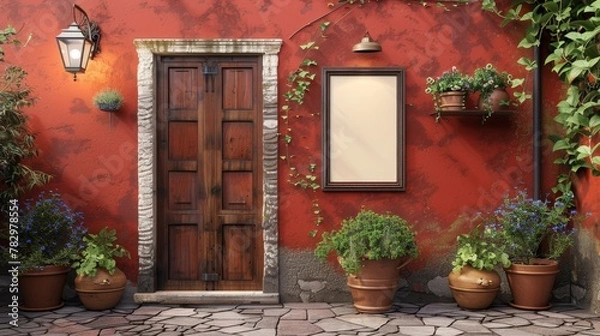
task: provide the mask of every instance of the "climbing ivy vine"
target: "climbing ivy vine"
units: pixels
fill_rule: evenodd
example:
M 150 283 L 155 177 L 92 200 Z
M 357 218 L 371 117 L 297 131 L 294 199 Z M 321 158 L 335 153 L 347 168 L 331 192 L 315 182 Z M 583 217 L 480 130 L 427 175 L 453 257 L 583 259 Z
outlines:
M 326 30 L 342 20 L 354 10 L 370 2 L 378 2 L 378 0 L 339 0 L 337 4 L 329 2 L 330 11 L 301 27 L 290 36 L 290 40 L 300 31 L 320 21 L 318 28 L 312 40 L 304 43 L 299 47 L 304 53 L 302 60 L 296 69 L 290 73 L 287 79 L 287 90 L 283 93 L 284 103 L 281 108 L 280 115 L 283 125 L 280 135 L 281 140 L 284 146 L 280 159 L 284 161 L 288 169 L 287 181 L 294 186 L 309 191 L 315 192 L 320 189 L 320 183 L 317 173 L 317 162 L 301 162 L 298 166 L 297 158 L 293 151 L 293 144 L 296 140 L 293 130 L 293 122 L 304 118 L 299 111 L 299 107 L 303 105 L 306 96 L 309 92 L 311 86 L 317 75 L 318 62 L 311 57 L 311 53 L 319 49 L 321 43 L 326 39 Z M 431 2 L 420 0 L 403 0 L 409 3 L 417 3 L 428 8 L 433 2 L 438 7 L 449 10 L 446 4 L 453 6 L 468 4 L 471 0 L 440 0 Z M 317 228 L 324 220 L 318 198 L 314 197 L 312 201 L 312 212 Z M 323 19 L 346 5 L 354 6 L 334 23 Z M 318 229 L 309 231 L 310 236 L 317 236 Z M 308 113 L 312 117 L 320 117 L 320 112 Z
M 558 112 L 554 120 L 562 126 L 563 133 L 550 136 L 554 143 L 553 149 L 564 154 L 555 163 L 568 166 L 571 172 L 576 172 L 582 169 L 590 169 L 593 175 L 600 176 L 600 24 L 600 0 L 514 0 L 510 6 L 503 11 L 498 8 L 494 0 L 482 0 L 482 7 L 503 17 L 503 25 L 516 21 L 526 22 L 528 26 L 518 47 L 529 48 L 548 45 L 549 52 L 543 63 L 552 65 L 552 69 L 568 87 L 565 96 L 558 104 Z M 567 175 L 560 175 L 558 189 L 565 190 L 571 186 Z
M 306 163 L 305 167 L 297 167 L 294 154 L 291 153 L 290 146 L 294 140 L 294 136 L 290 121 L 290 118 L 301 119 L 302 117 L 294 108 L 303 104 L 306 95 L 316 75 L 313 69 L 318 65 L 315 60 L 308 58 L 310 51 L 320 48 L 314 41 L 312 41 L 299 47 L 305 51 L 305 56 L 300 65 L 288 78 L 287 83 L 288 89 L 283 96 L 285 102 L 281 109 L 281 116 L 284 126 L 281 138 L 284 144 L 284 154 L 280 158 L 286 162 L 288 169 L 288 182 L 297 187 L 314 191 L 318 190 L 320 187 L 316 173 L 317 164 L 313 162 Z M 323 219 L 318 199 L 312 200 L 315 225 L 320 225 Z M 323 33 L 330 23 L 326 22 L 319 26 Z M 316 230 L 312 230 L 311 235 L 316 235 Z
M 337 5 L 331 3 L 327 5 L 333 9 L 320 17 L 306 24 L 291 35 L 290 39 L 301 30 L 312 25 L 317 21 L 322 20 L 318 25 L 318 29 L 312 40 L 300 45 L 300 49 L 304 51 L 304 55 L 298 67 L 288 76 L 287 83 L 288 90 L 283 94 L 284 102 L 281 109 L 281 117 L 283 121 L 283 129 L 280 136 L 284 145 L 283 153 L 280 157 L 288 166 L 288 182 L 296 187 L 315 192 L 320 188 L 320 182 L 317 175 L 317 162 L 302 162 L 302 166 L 297 166 L 296 157 L 292 152 L 292 144 L 296 138 L 293 133 L 292 120 L 299 120 L 303 118 L 297 109 L 304 103 L 305 96 L 310 92 L 310 87 L 317 75 L 316 70 L 318 62 L 310 57 L 312 52 L 319 49 L 319 43 L 325 40 L 327 29 L 341 21 L 357 7 L 352 8 L 333 23 L 323 19 L 327 16 L 348 4 L 364 5 L 367 0 L 343 0 Z M 312 213 L 314 217 L 314 222 L 317 227 L 323 222 L 323 218 L 319 201 L 316 197 L 312 199 Z M 317 229 L 309 231 L 309 235 L 313 237 L 317 235 Z M 308 113 L 312 117 L 320 117 L 320 112 Z
M 503 18 L 503 26 L 515 21 L 528 23 L 518 47 L 529 48 L 548 45 L 549 53 L 543 64 L 552 64 L 552 69 L 568 86 L 564 97 L 558 104 L 558 112 L 554 120 L 562 126 L 563 133 L 550 136 L 554 143 L 553 150 L 564 154 L 555 163 L 568 166 L 571 172 L 576 172 L 582 169 L 590 169 L 593 175 L 600 177 L 600 0 L 513 0 L 507 9 L 500 10 L 494 0 L 481 0 L 482 8 L 495 13 Z M 285 102 L 280 110 L 284 125 L 281 138 L 285 146 L 281 159 L 285 161 L 289 169 L 288 182 L 297 187 L 308 190 L 316 191 L 321 187 L 316 173 L 318 165 L 314 162 L 303 162 L 301 168 L 296 164 L 295 157 L 290 148 L 295 139 L 290 121 L 303 118 L 296 110 L 304 101 L 316 76 L 317 61 L 309 57 L 312 51 L 319 49 L 319 43 L 325 39 L 325 32 L 332 24 L 328 21 L 322 21 L 313 40 L 299 46 L 306 53 L 297 69 L 292 72 L 288 78 L 288 89 L 283 95 Z M 433 4 L 449 11 L 448 7 L 470 4 L 480 1 L 466 0 L 440 0 L 431 2 L 419 0 L 403 0 L 409 3 L 413 2 L 428 7 Z M 371 0 L 340 0 L 338 4 L 328 3 L 333 9 L 316 20 L 301 27 L 299 31 L 310 26 L 345 5 L 355 5 L 354 8 L 360 8 Z M 563 193 L 571 189 L 569 174 L 559 176 L 555 191 Z M 317 226 L 323 221 L 318 199 L 312 201 L 313 212 Z M 530 71 L 540 66 L 533 60 L 522 58 L 517 62 Z M 318 112 L 309 115 L 319 116 Z M 310 235 L 317 234 L 315 229 Z M 349 11 L 340 20 L 351 12 Z

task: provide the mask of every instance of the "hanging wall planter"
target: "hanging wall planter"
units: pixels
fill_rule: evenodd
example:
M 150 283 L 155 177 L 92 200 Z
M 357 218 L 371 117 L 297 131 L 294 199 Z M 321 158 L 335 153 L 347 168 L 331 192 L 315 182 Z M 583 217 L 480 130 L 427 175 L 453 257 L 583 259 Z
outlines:
M 100 91 L 95 97 L 94 95 L 93 101 L 94 105 L 102 111 L 109 112 L 114 112 L 119 110 L 122 106 L 124 102 L 124 98 L 120 92 L 114 89 L 105 89 L 107 90 Z
M 445 71 L 442 75 L 434 79 L 433 77 L 428 77 L 426 81 L 427 85 L 425 92 L 431 95 L 433 99 L 435 108 L 438 113 L 438 118 L 441 111 L 461 111 L 466 109 L 466 100 L 468 92 L 472 91 L 472 78 L 458 70 L 454 65 L 449 71 Z
M 478 106 L 479 110 L 486 111 L 498 111 L 508 109 L 510 105 L 510 97 L 507 91 L 503 88 L 499 88 L 494 90 L 486 97 L 480 95 L 478 102 Z
M 475 69 L 473 77 L 473 84 L 474 90 L 480 93 L 478 104 L 479 110 L 486 111 L 489 117 L 495 111 L 507 109 L 510 105 L 510 94 L 505 90 L 513 85 L 513 79 L 512 75 L 504 71 L 499 71 L 490 63 L 485 66 Z
M 449 91 L 445 92 L 439 94 L 438 98 L 438 106 L 441 111 L 458 111 L 466 109 L 466 105 L 467 91 Z

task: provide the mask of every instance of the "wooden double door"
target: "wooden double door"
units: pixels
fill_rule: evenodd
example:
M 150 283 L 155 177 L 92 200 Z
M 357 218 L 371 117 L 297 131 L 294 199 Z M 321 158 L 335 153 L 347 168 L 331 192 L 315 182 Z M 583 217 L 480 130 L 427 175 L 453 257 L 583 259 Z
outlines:
M 240 57 L 160 56 L 157 62 L 157 235 L 157 283 L 160 290 L 262 290 L 263 266 L 262 215 L 262 137 L 261 58 L 257 56 Z

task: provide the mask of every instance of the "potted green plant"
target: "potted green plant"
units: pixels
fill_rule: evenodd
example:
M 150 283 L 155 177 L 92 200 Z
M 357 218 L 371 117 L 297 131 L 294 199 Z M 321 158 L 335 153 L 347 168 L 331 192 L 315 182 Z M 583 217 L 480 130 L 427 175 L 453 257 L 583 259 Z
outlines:
M 498 71 L 492 64 L 487 64 L 486 66 L 475 69 L 473 76 L 473 87 L 474 91 L 478 91 L 480 94 L 478 102 L 478 108 L 487 112 L 489 118 L 494 111 L 505 109 L 511 104 L 510 96 L 506 90 L 506 88 L 511 87 L 513 80 L 512 75 L 504 71 L 502 72 Z
M 556 198 L 554 202 L 529 198 L 524 190 L 517 190 L 516 195 L 504 198 L 503 202 L 492 214 L 491 221 L 487 226 L 493 236 L 499 241 L 504 242 L 505 250 L 511 261 L 511 265 L 505 270 L 513 298 L 512 305 L 518 308 L 533 310 L 540 310 L 550 308 L 549 301 L 556 276 L 559 271 L 559 266 L 557 260 L 573 243 L 573 229 L 569 228 L 571 221 L 576 218 L 577 214 L 573 209 L 573 192 L 568 192 Z
M 23 300 L 22 310 L 50 310 L 61 307 L 63 303 L 61 297 L 72 260 L 76 258 L 83 245 L 83 238 L 87 231 L 83 226 L 83 213 L 72 210 L 62 199 L 58 192 L 51 191 L 47 192 L 41 192 L 36 200 L 28 200 L 19 219 L 19 235 L 18 260 L 20 264 L 19 284 L 21 296 Z
M 451 111 L 464 110 L 466 106 L 466 99 L 468 92 L 472 91 L 473 83 L 473 79 L 469 76 L 463 73 L 453 66 L 450 71 L 445 72 L 440 76 L 436 78 L 429 77 L 426 79 L 427 87 L 425 92 L 432 95 L 435 108 L 438 113 L 441 111 Z
M 124 102 L 124 97 L 120 92 L 115 89 L 106 89 L 97 93 L 93 98 L 93 102 L 96 107 L 103 111 L 110 112 L 116 111 L 120 109 Z
M 363 208 L 355 217 L 346 218 L 341 222 L 341 229 L 323 233 L 322 239 L 318 244 L 315 251 L 316 257 L 325 260 L 332 251 L 337 254 L 340 265 L 348 275 L 348 282 L 354 301 L 354 306 L 358 311 L 371 313 L 384 312 L 390 309 L 394 294 L 398 287 L 399 271 L 410 259 L 417 257 L 418 251 L 414 232 L 405 219 L 390 213 L 380 214 Z
M 115 243 L 117 239 L 115 229 L 109 230 L 105 227 L 96 234 L 88 234 L 83 239 L 85 246 L 81 253 L 79 258 L 72 264 L 77 274 L 75 281 L 75 288 L 82 302 L 87 309 L 94 310 L 102 310 L 111 308 L 117 305 L 121 298 L 125 288 L 126 282 L 126 276 L 121 270 L 117 268 L 115 258 L 125 257 L 130 257 L 129 252 L 122 246 Z
M 498 264 L 508 268 L 511 264 L 507 253 L 504 252 L 504 244 L 500 241 L 494 239 L 491 229 L 477 226 L 468 233 L 457 236 L 457 248 L 452 270 L 448 276 L 449 286 L 458 305 L 463 308 L 474 310 L 487 308 L 491 305 L 500 289 L 501 278 L 495 269 Z

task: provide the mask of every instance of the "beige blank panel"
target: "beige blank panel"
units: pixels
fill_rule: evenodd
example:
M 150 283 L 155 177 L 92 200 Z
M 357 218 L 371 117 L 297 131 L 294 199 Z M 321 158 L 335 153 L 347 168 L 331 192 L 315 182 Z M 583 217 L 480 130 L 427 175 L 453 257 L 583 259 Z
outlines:
M 397 171 L 397 107 L 396 76 L 364 76 L 354 77 L 338 76 L 331 78 L 331 91 L 332 111 L 330 123 L 331 169 L 331 182 L 392 182 L 398 180 Z

